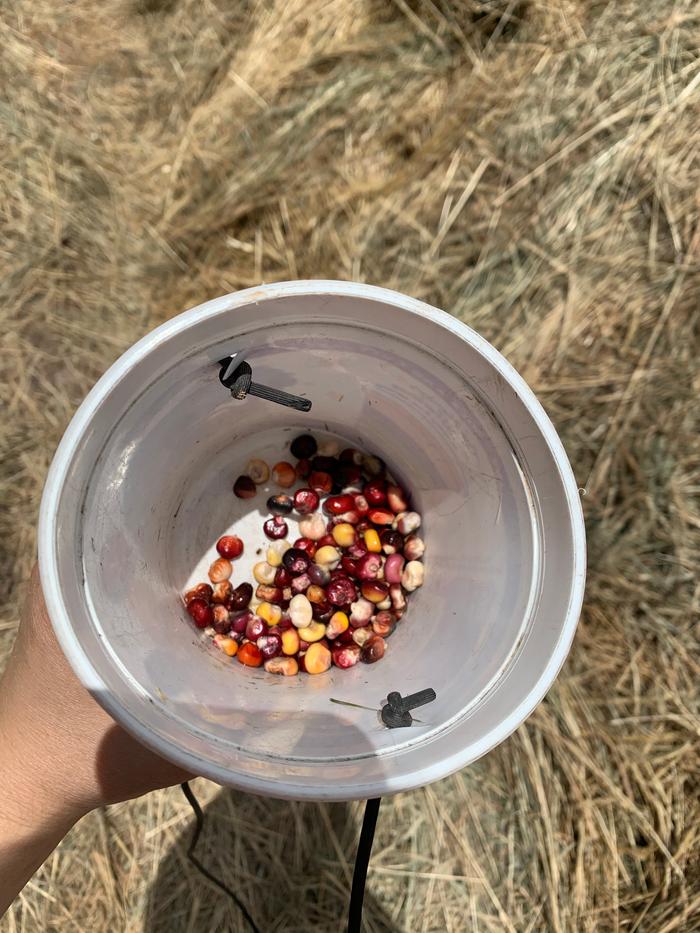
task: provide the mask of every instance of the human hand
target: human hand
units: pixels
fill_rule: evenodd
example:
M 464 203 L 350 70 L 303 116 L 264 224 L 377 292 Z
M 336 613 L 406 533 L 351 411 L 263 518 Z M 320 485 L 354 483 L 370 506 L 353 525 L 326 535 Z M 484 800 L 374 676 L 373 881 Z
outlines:
M 0 689 L 0 768 L 8 767 L 7 756 L 20 766 L 27 785 L 27 802 L 36 801 L 38 793 L 53 806 L 60 805 L 77 818 L 95 807 L 139 796 L 153 789 L 185 781 L 188 775 L 146 748 L 114 722 L 78 681 L 59 647 L 49 620 L 36 568 L 32 576 L 17 638 Z
M 116 724 L 78 681 L 63 654 L 52 630 L 35 568 L 16 640 L 0 686 L 0 895 L 0 916 L 27 880 L 79 818 L 96 807 L 140 796 L 148 791 L 187 780 L 190 775 L 151 752 Z

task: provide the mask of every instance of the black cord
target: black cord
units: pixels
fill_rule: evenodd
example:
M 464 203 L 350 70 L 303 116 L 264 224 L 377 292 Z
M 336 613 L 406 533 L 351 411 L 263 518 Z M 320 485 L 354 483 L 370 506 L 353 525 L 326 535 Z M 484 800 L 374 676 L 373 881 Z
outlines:
M 253 933 L 261 933 L 260 929 L 251 916 L 245 905 L 234 891 L 222 881 L 216 877 L 199 861 L 194 852 L 202 831 L 204 822 L 204 813 L 188 782 L 184 782 L 180 786 L 183 793 L 193 810 L 196 818 L 196 824 L 193 836 L 187 851 L 187 857 L 202 875 L 232 898 L 248 923 Z
M 382 798 L 374 798 L 366 801 L 362 827 L 355 862 L 348 918 L 348 933 L 360 933 L 361 929 L 365 884 L 380 804 Z
M 361 933 L 362 914 L 366 879 L 380 804 L 382 798 L 374 798 L 366 801 L 362 827 L 355 862 L 348 917 L 348 933 Z M 204 825 L 204 813 L 188 782 L 184 782 L 180 786 L 183 793 L 194 812 L 196 820 L 195 830 L 187 852 L 187 857 L 202 875 L 233 899 L 254 933 L 261 933 L 246 907 L 235 892 L 222 881 L 212 874 L 199 860 L 194 853 Z

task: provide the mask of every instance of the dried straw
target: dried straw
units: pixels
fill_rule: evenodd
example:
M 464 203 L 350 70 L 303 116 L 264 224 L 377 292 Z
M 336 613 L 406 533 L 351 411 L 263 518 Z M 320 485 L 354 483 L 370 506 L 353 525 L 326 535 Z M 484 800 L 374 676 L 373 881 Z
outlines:
M 0 623 L 0 651 L 7 653 L 33 556 L 39 496 L 52 451 L 86 389 L 118 354 L 153 325 L 206 298 L 263 281 L 303 277 L 349 278 L 391 286 L 450 310 L 501 348 L 533 385 L 562 435 L 583 491 L 589 535 L 590 571 L 585 611 L 571 658 L 544 705 L 510 740 L 480 763 L 435 786 L 391 800 L 383 809 L 369 882 L 368 929 L 399 931 L 684 931 L 700 929 L 698 682 L 700 506 L 699 373 L 700 13 L 691 0 L 490 0 L 152 0 L 8 1 L 1 10 L 0 306 L 3 319 L 0 550 L 4 608 Z M 94 814 L 76 828 L 21 895 L 1 931 L 242 931 L 234 908 L 192 872 L 183 855 L 192 815 L 176 790 Z M 239 888 L 266 931 L 337 930 L 346 905 L 358 807 L 289 805 L 222 791 L 200 780 L 197 790 L 211 803 L 203 857 Z

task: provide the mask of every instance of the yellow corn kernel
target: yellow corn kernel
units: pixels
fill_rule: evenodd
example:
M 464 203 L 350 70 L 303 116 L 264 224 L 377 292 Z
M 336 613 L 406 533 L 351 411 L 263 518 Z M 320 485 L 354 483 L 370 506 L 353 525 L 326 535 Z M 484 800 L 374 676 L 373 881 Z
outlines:
M 326 633 L 326 627 L 323 623 L 316 621 L 312 621 L 309 626 L 299 629 L 298 634 L 301 640 L 311 643 L 319 641 L 323 638 Z
M 319 548 L 316 552 L 314 559 L 316 563 L 329 569 L 335 569 L 340 560 L 340 553 L 334 546 L 326 545 Z
M 262 561 L 255 564 L 253 568 L 253 576 L 257 583 L 264 585 L 272 585 L 275 577 L 275 568 L 270 565 L 267 561 Z
M 304 657 L 304 668 L 308 674 L 318 674 L 323 673 L 330 668 L 332 659 L 330 650 L 320 643 L 311 644 Z
M 356 535 L 354 527 L 349 523 L 340 523 L 334 526 L 331 533 L 335 541 L 339 547 L 349 547 L 354 544 Z
M 369 552 L 376 553 L 381 553 L 381 543 L 379 535 L 375 529 L 367 529 L 364 534 L 365 544 Z
M 213 640 L 217 647 L 230 657 L 235 656 L 238 650 L 238 645 L 235 640 L 225 636 L 217 634 L 215 635 Z
M 326 628 L 326 637 L 332 639 L 336 638 L 349 628 L 349 619 L 346 613 L 337 610 L 331 617 Z
M 282 650 L 285 655 L 292 656 L 298 652 L 300 645 L 300 639 L 297 629 L 293 628 L 285 629 L 281 634 L 282 644 Z
M 324 589 L 317 585 L 313 584 L 306 590 L 306 596 L 310 603 L 319 604 L 325 602 L 326 598 L 326 594 Z
M 285 552 L 290 548 L 290 543 L 286 540 L 272 542 L 267 549 L 266 558 L 268 564 L 275 568 L 279 567 L 282 563 L 282 558 Z
M 280 606 L 265 602 L 263 602 L 257 607 L 256 614 L 271 626 L 275 626 L 280 622 L 282 615 L 282 610 Z

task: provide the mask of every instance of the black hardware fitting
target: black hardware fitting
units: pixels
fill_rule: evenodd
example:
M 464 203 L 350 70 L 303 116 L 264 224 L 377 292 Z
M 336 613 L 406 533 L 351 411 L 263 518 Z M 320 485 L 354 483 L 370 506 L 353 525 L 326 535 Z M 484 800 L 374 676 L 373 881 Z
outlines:
M 312 408 L 312 401 L 274 388 L 252 382 L 252 370 L 248 362 L 241 362 L 236 367 L 234 359 L 228 358 L 219 362 L 220 367 L 219 379 L 222 384 L 230 390 L 232 397 L 239 400 L 245 399 L 248 394 L 307 413 Z
M 381 719 L 388 728 L 406 727 L 412 725 L 413 721 L 410 710 L 418 708 L 435 700 L 437 695 L 431 687 L 405 697 L 395 691 L 388 694 L 386 704 L 381 711 Z

